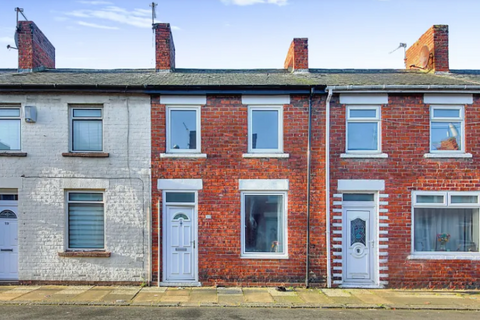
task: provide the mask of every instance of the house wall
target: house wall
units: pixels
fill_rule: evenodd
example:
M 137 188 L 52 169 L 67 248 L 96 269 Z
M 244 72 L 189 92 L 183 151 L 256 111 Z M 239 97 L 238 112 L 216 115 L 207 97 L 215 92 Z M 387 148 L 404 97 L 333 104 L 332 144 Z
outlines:
M 0 103 L 19 103 L 22 107 L 21 134 L 22 151 L 27 153 L 27 157 L 1 157 L 0 188 L 16 188 L 18 192 L 19 280 L 23 282 L 143 282 L 149 278 L 149 263 L 148 236 L 150 208 L 150 101 L 146 96 L 91 95 L 61 95 L 20 94 L 16 95 L 0 95 Z M 106 251 L 111 252 L 110 258 L 64 257 L 58 255 L 66 250 L 66 213 L 65 194 L 66 190 L 104 190 L 105 240 Z M 93 158 L 63 157 L 62 153 L 69 151 L 69 116 L 68 107 L 70 103 L 81 104 L 102 104 L 104 112 L 103 123 L 104 151 L 109 153 L 109 158 Z M 23 119 L 24 105 L 36 106 L 38 115 L 37 123 L 26 123 Z
M 207 158 L 161 158 L 160 155 L 166 151 L 166 104 L 161 104 L 158 96 L 152 98 L 152 226 L 153 282 L 162 281 L 162 190 L 157 190 L 157 180 L 162 179 L 203 179 L 203 189 L 198 191 L 198 241 L 199 281 L 205 285 L 248 285 L 301 284 L 305 281 L 306 217 L 307 147 L 308 125 L 308 95 L 292 95 L 290 104 L 284 105 L 284 152 L 289 154 L 289 158 L 242 158 L 243 153 L 247 153 L 247 141 L 248 127 L 247 120 L 248 106 L 243 104 L 240 95 L 207 95 L 206 104 L 201 107 L 201 152 L 207 154 Z M 288 259 L 257 259 L 241 258 L 241 193 L 239 189 L 239 179 L 289 179 L 288 202 Z M 324 171 L 323 125 L 316 125 L 313 134 L 314 167 L 313 176 L 318 189 L 312 193 L 311 243 L 312 282 L 324 283 L 326 259 L 324 253 L 324 195 L 323 191 Z M 314 122 L 324 124 L 324 99 L 317 96 L 314 100 Z M 205 215 L 212 215 L 210 220 Z
M 332 116 L 331 163 L 331 196 L 332 208 L 342 208 L 333 203 L 342 200 L 334 195 L 338 194 L 337 185 L 339 179 L 377 179 L 385 181 L 385 190 L 380 192 L 386 197 L 382 199 L 380 216 L 385 218 L 379 222 L 386 224 L 379 228 L 381 232 L 379 245 L 380 259 L 380 279 L 384 285 L 395 288 L 405 287 L 410 288 L 479 288 L 480 262 L 478 255 L 469 259 L 458 259 L 454 257 L 434 259 L 409 259 L 412 248 L 412 191 L 418 190 L 439 191 L 478 191 L 480 184 L 480 166 L 478 160 L 480 153 L 480 137 L 478 133 L 478 125 L 480 118 L 480 98 L 474 94 L 473 103 L 465 106 L 466 153 L 471 153 L 473 158 L 425 158 L 424 154 L 429 153 L 429 105 L 424 103 L 423 94 L 403 94 L 389 93 L 388 104 L 382 106 L 382 151 L 389 156 L 385 159 L 348 159 L 339 157 L 345 150 L 346 106 L 339 103 L 338 95 L 333 97 L 331 112 Z M 333 252 L 341 252 L 341 248 L 334 248 Z M 334 277 L 334 281 L 341 281 L 341 277 Z M 342 265 L 333 262 L 333 267 Z M 339 222 L 332 219 L 332 223 Z

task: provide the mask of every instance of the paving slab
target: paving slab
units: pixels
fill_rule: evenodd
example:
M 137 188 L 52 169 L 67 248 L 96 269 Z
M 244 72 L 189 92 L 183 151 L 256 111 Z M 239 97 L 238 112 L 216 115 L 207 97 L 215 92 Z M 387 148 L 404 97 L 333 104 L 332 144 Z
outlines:
M 64 289 L 53 294 L 48 300 L 49 301 L 55 302 L 70 301 L 74 300 L 76 297 L 86 292 L 92 288 L 92 286 L 71 286 L 73 287 L 68 287 Z
M 198 304 L 203 303 L 217 303 L 218 301 L 217 294 L 217 290 L 214 288 L 195 288 L 191 290 L 190 298 L 189 302 Z
M 142 291 L 138 293 L 135 297 L 132 302 L 133 305 L 154 304 L 160 303 L 164 295 L 164 292 L 145 291 L 145 293 L 142 289 Z
M 188 302 L 190 297 L 191 291 L 190 289 L 178 288 L 168 288 L 165 292 L 164 296 L 162 297 L 161 302 L 176 303 L 184 303 Z
M 220 295 L 239 295 L 243 296 L 243 292 L 241 288 L 235 287 L 228 288 L 224 287 L 220 287 L 218 288 L 217 289 L 217 294 Z
M 298 296 L 273 296 L 274 301 L 279 304 L 294 305 L 299 305 L 304 303 L 304 301 Z
M 345 290 L 360 300 L 364 303 L 378 305 L 385 305 L 393 303 L 389 300 L 383 297 L 381 297 L 377 295 L 373 292 L 369 290 L 363 289 L 353 289 L 349 290 Z
M 322 292 L 316 289 L 310 289 L 298 288 L 295 290 L 298 295 L 305 303 L 310 304 L 319 304 L 326 305 L 331 304 L 333 303 L 331 299 L 330 299 Z
M 25 294 L 14 299 L 12 300 L 17 301 L 45 301 L 49 299 L 53 295 L 57 292 L 61 291 L 63 289 L 60 287 L 42 287 L 38 289 Z
M 72 299 L 72 301 L 81 302 L 98 302 L 100 301 L 114 289 L 111 287 L 94 287 L 76 296 Z
M 164 293 L 168 290 L 167 289 L 166 287 L 155 287 L 151 286 L 153 287 L 143 287 L 141 290 L 141 292 L 151 292 L 160 293 Z
M 273 297 L 272 297 L 266 289 L 248 288 L 243 289 L 243 290 L 245 301 L 245 302 L 250 303 L 273 303 L 274 301 Z
M 278 297 L 293 296 L 297 296 L 297 294 L 294 289 L 289 289 L 285 291 L 280 291 L 275 288 L 267 288 L 268 293 L 273 297 Z
M 351 295 L 349 292 L 345 291 L 342 289 L 321 289 L 321 293 L 322 291 L 326 296 L 331 297 L 351 297 Z

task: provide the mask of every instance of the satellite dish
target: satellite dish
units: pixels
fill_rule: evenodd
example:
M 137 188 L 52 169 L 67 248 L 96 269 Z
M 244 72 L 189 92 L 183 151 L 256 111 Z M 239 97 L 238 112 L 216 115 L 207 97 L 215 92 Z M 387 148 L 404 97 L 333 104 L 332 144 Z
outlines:
M 14 39 L 16 48 L 18 48 L 18 31 L 16 30 L 14 35 Z
M 427 68 L 430 56 L 430 52 L 427 46 L 425 44 L 420 51 L 419 63 L 419 67 L 423 68 L 423 69 Z

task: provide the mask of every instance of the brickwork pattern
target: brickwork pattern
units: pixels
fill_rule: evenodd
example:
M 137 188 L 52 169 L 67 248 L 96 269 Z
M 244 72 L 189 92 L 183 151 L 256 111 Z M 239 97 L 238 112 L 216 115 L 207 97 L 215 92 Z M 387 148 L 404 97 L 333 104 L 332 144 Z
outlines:
M 42 32 L 32 21 L 19 21 L 17 30 L 18 34 L 18 51 L 19 57 L 18 59 L 19 63 L 18 68 L 19 70 L 32 71 L 40 70 L 46 68 L 55 68 L 55 49 L 54 47 Z
M 294 38 L 289 48 L 286 59 L 284 63 L 284 68 L 291 71 L 300 70 L 308 70 L 309 66 L 308 65 L 308 38 Z
M 155 50 L 156 70 L 170 70 L 175 69 L 175 49 L 174 44 L 173 37 L 169 23 L 158 23 L 154 25 L 155 35 Z
M 434 25 L 425 32 L 406 52 L 406 65 L 409 69 L 413 64 L 417 67 L 422 67 L 420 61 L 422 49 L 426 45 L 433 59 L 430 58 L 426 69 L 436 71 L 445 72 L 449 72 L 449 55 L 448 51 L 449 47 L 448 38 L 448 25 Z

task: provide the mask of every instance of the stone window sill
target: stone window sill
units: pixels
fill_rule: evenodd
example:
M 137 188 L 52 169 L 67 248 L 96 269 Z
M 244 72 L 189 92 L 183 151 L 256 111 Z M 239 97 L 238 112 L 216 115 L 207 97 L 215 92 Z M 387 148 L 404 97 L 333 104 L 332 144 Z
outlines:
M 63 257 L 75 257 L 94 258 L 107 258 L 111 257 L 111 252 L 101 251 L 67 251 L 63 252 L 58 252 L 58 256 Z
M 289 158 L 290 155 L 287 153 L 245 153 L 243 154 L 243 158 Z
M 423 155 L 426 158 L 472 158 L 472 154 L 470 153 L 427 153 Z
M 424 253 L 426 254 L 413 254 L 408 256 L 407 259 L 412 260 L 480 260 L 480 254 L 478 253 L 471 253 L 471 254 L 459 252 L 453 252 L 445 253 L 441 252 L 443 253 L 430 254 Z
M 105 158 L 109 157 L 109 153 L 101 152 L 70 152 L 66 153 L 62 153 L 62 156 L 65 157 L 73 157 L 92 158 Z
M 362 159 L 366 159 L 373 158 L 371 159 L 382 158 L 388 158 L 388 154 L 384 153 L 368 154 L 364 154 L 348 153 L 344 153 L 340 155 L 340 158 L 349 158 Z
M 27 153 L 25 152 L 0 152 L 0 156 L 3 157 L 26 157 L 27 155 Z
M 192 154 L 184 153 L 186 154 L 179 153 L 173 154 L 175 153 L 161 153 L 160 156 L 160 158 L 207 158 L 207 154 L 201 153 Z

